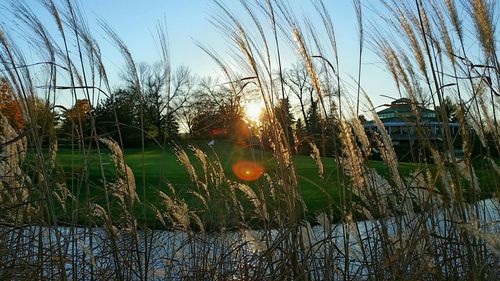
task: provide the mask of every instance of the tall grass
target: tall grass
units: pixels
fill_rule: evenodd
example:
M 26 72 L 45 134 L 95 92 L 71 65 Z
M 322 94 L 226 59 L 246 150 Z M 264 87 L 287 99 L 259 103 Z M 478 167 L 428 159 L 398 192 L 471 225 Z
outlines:
M 359 1 L 354 1 L 359 23 L 359 74 L 356 80 L 356 96 L 351 97 L 342 91 L 349 79 L 342 75 L 331 12 L 322 1 L 312 1 L 320 25 L 299 20 L 283 1 L 242 1 L 238 15 L 218 1 L 212 22 L 232 44 L 231 53 L 224 57 L 208 47 L 201 46 L 221 67 L 233 96 L 238 98 L 247 91 L 257 92 L 264 102 L 271 129 L 268 140 L 277 163 L 276 170 L 264 175 L 263 184 L 255 189 L 226 175 L 220 160 L 193 146 L 189 152 L 180 147 L 176 149 L 177 158 L 189 174 L 191 183 L 187 191 L 196 203 L 189 205 L 176 187 L 167 182 L 158 184 L 160 204 L 146 202 L 145 162 L 141 171 L 132 171 L 125 160 L 120 141 L 97 135 L 95 116 L 78 114 L 70 140 L 57 135 L 54 130 L 38 131 L 33 97 L 42 97 L 53 111 L 60 106 L 54 103 L 57 95 L 71 95 L 73 103 L 86 98 L 94 108 L 99 97 L 112 95 L 102 54 L 77 5 L 70 1 L 41 0 L 54 23 L 43 23 L 24 2 L 13 2 L 7 7 L 18 23 L 23 37 L 37 51 L 35 61 L 27 61 L 22 50 L 0 25 L 0 60 L 3 74 L 21 106 L 27 129 L 21 133 L 15 131 L 4 116 L 0 115 L 0 141 L 2 152 L 0 159 L 0 279 L 113 279 L 262 280 L 447 279 L 496 280 L 499 275 L 498 181 L 492 186 L 480 186 L 475 171 L 475 161 L 496 172 L 492 177 L 498 179 L 500 172 L 494 157 L 500 153 L 498 111 L 500 71 L 497 47 L 498 8 L 496 1 L 380 1 L 372 23 L 361 16 L 372 10 Z M 323 175 L 322 161 L 335 161 L 340 185 L 328 187 L 341 190 L 341 200 L 312 219 L 302 198 L 288 132 L 280 123 L 273 106 L 284 96 L 283 49 L 292 47 L 305 67 L 325 121 L 322 127 L 334 131 L 336 151 L 335 158 L 322 159 L 317 144 L 311 144 L 319 175 Z M 418 104 L 439 107 L 445 133 L 442 148 L 428 140 L 417 121 L 418 140 L 432 156 L 422 156 L 411 176 L 403 175 L 390 137 L 362 85 L 361 64 L 365 40 L 385 64 L 401 95 L 410 100 L 418 122 Z M 139 104 L 144 105 L 142 87 L 134 57 L 119 36 L 103 23 L 103 29 L 125 58 L 127 75 L 131 77 Z M 55 161 L 60 142 L 70 143 L 73 154 L 83 156 L 82 169 L 66 173 Z M 462 138 L 455 139 L 449 129 L 445 97 L 454 97 L 459 103 L 458 116 Z M 357 115 L 363 110 L 370 113 L 378 128 L 378 134 L 368 137 Z M 379 151 L 389 173 L 381 174 L 370 167 L 368 159 L 375 149 Z M 158 28 L 164 70 L 171 75 L 165 34 Z M 159 224 L 172 231 L 154 231 L 144 218 L 147 213 L 153 213 Z M 96 183 L 90 175 L 90 159 L 98 157 L 100 178 Z M 105 200 L 96 202 L 89 191 L 95 188 L 103 189 Z M 113 176 L 106 172 L 104 158 L 109 153 L 115 169 Z M 143 190 L 136 190 L 136 177 L 141 173 L 143 181 Z M 145 154 L 145 134 L 141 110 L 142 150 Z M 454 155 L 457 146 L 463 147 L 465 158 Z M 89 120 L 92 129 L 84 131 L 82 117 Z M 479 141 L 481 153 L 473 159 L 475 143 Z M 493 198 L 489 207 L 479 201 L 485 196 Z M 49 24 L 55 24 L 56 30 L 47 30 Z

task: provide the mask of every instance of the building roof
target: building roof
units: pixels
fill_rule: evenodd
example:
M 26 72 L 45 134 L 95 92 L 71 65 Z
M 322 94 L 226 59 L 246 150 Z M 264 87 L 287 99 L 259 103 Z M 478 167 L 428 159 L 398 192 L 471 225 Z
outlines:
M 411 103 L 412 103 L 411 99 L 403 98 L 393 101 L 389 106 L 389 107 L 376 113 L 384 123 L 389 122 L 414 122 L 416 119 Z M 415 106 L 419 112 L 420 122 L 431 122 L 438 121 L 436 111 L 428 109 L 420 105 Z

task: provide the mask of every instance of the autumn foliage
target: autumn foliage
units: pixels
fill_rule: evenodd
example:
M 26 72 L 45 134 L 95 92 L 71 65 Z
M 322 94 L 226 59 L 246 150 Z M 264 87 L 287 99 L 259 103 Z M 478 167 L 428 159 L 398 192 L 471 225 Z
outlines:
M 14 97 L 13 91 L 9 84 L 5 79 L 0 79 L 0 112 L 8 119 L 10 124 L 17 130 L 21 130 L 25 128 L 25 123 L 22 114 L 22 110 L 20 105 L 18 101 Z
M 83 121 L 87 119 L 87 115 L 91 110 L 91 106 L 90 102 L 86 99 L 81 99 L 83 100 L 77 100 L 77 101 L 73 107 L 69 109 L 65 112 L 65 118 L 72 122 L 78 124 L 79 120 Z

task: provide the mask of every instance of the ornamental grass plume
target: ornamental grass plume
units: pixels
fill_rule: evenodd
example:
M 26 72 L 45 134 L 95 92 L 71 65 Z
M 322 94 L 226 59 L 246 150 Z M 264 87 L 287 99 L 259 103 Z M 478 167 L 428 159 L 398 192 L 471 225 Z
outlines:
M 194 167 L 191 163 L 191 161 L 188 156 L 185 150 L 179 147 L 175 149 L 175 151 L 177 158 L 187 171 L 189 173 L 192 182 L 196 182 L 198 181 L 198 177 L 196 171 Z M 208 192 L 208 189 L 204 191 Z
M 27 142 L 26 137 L 22 137 L 18 139 L 18 134 L 10 124 L 7 118 L 0 112 L 0 144 L 2 144 L 0 158 L 0 203 L 6 206 L 12 206 L 5 208 L 23 209 L 27 210 L 30 205 L 27 200 L 29 195 L 28 186 L 30 180 L 22 168 L 23 162 L 26 156 Z M 22 216 L 16 215 L 16 212 L 7 212 L 8 217 L 5 219 L 14 220 L 15 223 L 22 221 Z M 12 213 L 12 217 L 8 215 Z
M 414 207 L 420 207 L 425 209 L 429 207 L 433 209 L 439 209 L 439 206 L 443 206 L 443 196 L 439 194 L 438 190 L 433 187 L 433 181 L 432 176 L 427 169 L 425 170 L 419 170 L 412 173 L 409 177 L 405 178 L 406 184 L 409 189 L 409 194 L 413 203 Z
M 310 148 L 311 146 L 311 151 L 310 155 L 311 157 L 315 162 L 318 169 L 318 174 L 321 179 L 325 178 L 324 177 L 324 170 L 323 163 L 321 159 L 320 152 L 316 145 L 312 142 L 309 142 Z
M 187 230 L 189 229 L 190 224 L 189 209 L 187 205 L 183 200 L 177 199 L 173 199 L 162 191 L 159 191 L 159 195 L 162 200 L 163 206 L 167 209 L 162 215 L 170 220 L 173 224 L 176 229 Z
M 122 149 L 119 146 L 117 142 L 109 138 L 100 138 L 99 140 L 110 150 L 111 154 L 111 159 L 113 162 L 117 172 L 118 176 L 114 183 L 110 183 L 109 185 L 112 189 L 113 193 L 123 202 L 132 202 L 139 201 L 139 198 L 136 192 L 136 184 L 134 175 L 132 169 L 126 164 Z
M 266 205 L 264 200 L 257 196 L 257 195 L 254 190 L 247 185 L 241 183 L 237 183 L 234 185 L 236 189 L 241 191 L 248 199 L 254 206 L 258 213 L 260 217 L 267 221 L 269 220 L 269 216 Z
M 344 75 L 346 68 L 340 62 L 330 8 L 321 0 L 312 1 L 316 17 L 299 21 L 285 1 L 277 0 L 241 1 L 241 9 L 233 13 L 220 1 L 215 1 L 217 12 L 212 21 L 231 44 L 226 57 L 202 46 L 221 68 L 228 90 L 223 98 L 231 99 L 234 116 L 239 116 L 238 104 L 250 93 L 264 100 L 268 134 L 259 136 L 270 150 L 261 152 L 274 158 L 263 165 L 255 181 L 242 183 L 223 171 L 226 166 L 217 156 L 196 147 L 174 149 L 188 182 L 174 187 L 163 174 L 157 184 L 151 184 L 144 157 L 142 183 L 138 183 L 120 148 L 122 124 L 113 105 L 113 133 L 118 133 L 117 141 L 104 137 L 100 120 L 92 114 L 70 125 L 78 130 L 70 134 L 51 134 L 48 153 L 40 135 L 34 132 L 29 146 L 24 137 L 10 143 L 18 135 L 0 115 L 0 209 L 0 279 L 209 280 L 401 280 L 498 279 L 498 221 L 486 221 L 498 212 L 498 177 L 499 127 L 497 115 L 499 75 L 497 25 L 498 11 L 495 0 L 392 1 L 384 0 L 366 10 L 359 0 L 354 1 L 358 21 L 360 45 L 357 85 L 353 88 Z M 17 96 L 25 108 L 26 124 L 36 123 L 26 97 L 36 94 L 55 101 L 60 92 L 70 90 L 73 101 L 85 98 L 94 104 L 100 94 L 113 97 L 97 40 L 72 1 L 43 0 L 42 4 L 50 15 L 56 30 L 51 33 L 28 5 L 11 2 L 19 32 L 34 48 L 28 57 L 43 61 L 26 61 L 21 51 L 12 44 L 10 31 L 0 26 L 0 60 L 3 74 L 12 84 Z M 308 157 L 292 156 L 292 138 L 298 153 L 302 139 L 274 108 L 288 96 L 284 75 L 285 46 L 290 47 L 305 70 L 311 101 L 319 103 L 321 135 L 310 144 L 311 156 L 318 167 L 307 176 L 334 179 L 329 186 L 318 186 L 322 193 L 317 199 L 328 203 L 317 213 L 308 212 L 301 195 L 308 195 L 300 163 Z M 395 142 L 362 87 L 361 57 L 364 40 L 373 48 L 394 80 L 399 98 L 408 98 L 415 117 L 416 140 L 424 152 L 411 163 L 399 161 Z M 130 50 L 112 29 L 102 23 L 107 38 L 113 41 L 125 58 L 126 74 L 133 92 L 134 120 L 140 133 L 143 154 L 145 146 L 147 92 Z M 460 123 L 459 136 L 449 134 L 449 124 L 438 128 L 445 133 L 438 144 L 428 140 L 420 111 L 420 107 L 440 107 L 440 124 Z M 369 137 L 358 117 L 361 92 L 365 94 L 369 111 L 378 132 Z M 165 32 L 158 29 L 162 54 L 165 81 L 172 79 Z M 109 182 L 101 151 L 102 143 L 108 148 L 116 173 Z M 57 152 L 58 141 L 62 151 L 71 147 L 71 168 L 61 169 Z M 447 97 L 456 98 L 459 108 L 458 122 L 444 104 Z M 345 110 L 353 89 L 357 89 L 356 110 Z M 369 23 L 371 8 L 382 10 L 373 17 L 384 22 Z M 144 187 L 144 197 L 138 200 L 136 185 Z M 165 89 L 165 98 L 170 100 L 173 89 Z M 382 161 L 370 159 L 377 150 Z M 166 114 L 178 115 L 167 104 Z M 150 230 L 158 224 L 168 231 Z M 35 212 L 25 212 L 29 206 L 38 206 Z M 456 153 L 463 146 L 465 160 Z M 310 121 L 304 113 L 305 132 Z M 127 218 L 125 227 L 115 219 Z M 93 167 L 95 156 L 99 159 L 99 167 Z M 33 215 L 27 225 L 24 214 Z M 478 184 L 486 176 L 488 185 Z M 321 226 L 310 225 L 311 220 L 316 220 Z M 108 197 L 108 188 L 115 197 Z
M 483 48 L 484 53 L 487 55 L 488 60 L 493 60 L 492 63 L 497 57 L 496 48 L 495 33 L 496 31 L 494 15 L 494 10 L 498 9 L 496 1 L 478 0 L 470 1 L 472 17 L 474 21 L 476 32 L 477 37 Z

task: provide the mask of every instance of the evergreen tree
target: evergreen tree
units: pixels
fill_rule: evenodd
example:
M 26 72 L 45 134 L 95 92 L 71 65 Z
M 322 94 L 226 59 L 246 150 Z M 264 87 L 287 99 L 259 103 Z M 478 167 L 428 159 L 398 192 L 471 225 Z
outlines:
M 280 99 L 277 106 L 274 109 L 274 113 L 276 118 L 278 122 L 281 126 L 284 132 L 286 138 L 289 144 L 293 145 L 293 133 L 292 126 L 294 123 L 294 118 L 292 113 L 291 112 L 291 106 L 288 98 L 284 98 L 286 99 Z
M 62 124 L 59 130 L 59 132 L 63 135 L 65 139 L 70 139 L 74 140 L 83 141 L 84 137 L 90 135 L 91 125 L 90 114 L 92 114 L 92 107 L 89 100 L 85 99 L 81 99 L 76 101 L 74 105 L 70 108 L 63 112 L 62 117 L 63 117 Z
M 96 107 L 96 127 L 98 134 L 111 137 L 119 142 L 121 138 L 124 147 L 139 147 L 141 144 L 141 136 L 138 112 L 138 106 L 133 91 L 126 89 L 119 89 L 113 93 L 114 94 Z
M 166 139 L 169 140 L 177 140 L 179 137 L 179 124 L 174 114 L 167 114 L 165 117 L 166 122 L 165 127 L 165 131 Z
M 299 118 L 295 124 L 295 135 L 294 145 L 295 149 L 298 154 L 302 154 L 303 153 L 304 145 L 304 141 L 306 140 L 307 136 L 307 130 L 304 124 L 300 118 Z
M 315 101 L 311 99 L 311 104 L 309 109 L 308 110 L 307 114 L 309 126 L 308 127 L 308 132 L 311 137 L 316 138 L 321 135 L 321 118 L 319 114 L 318 103 L 318 101 Z

